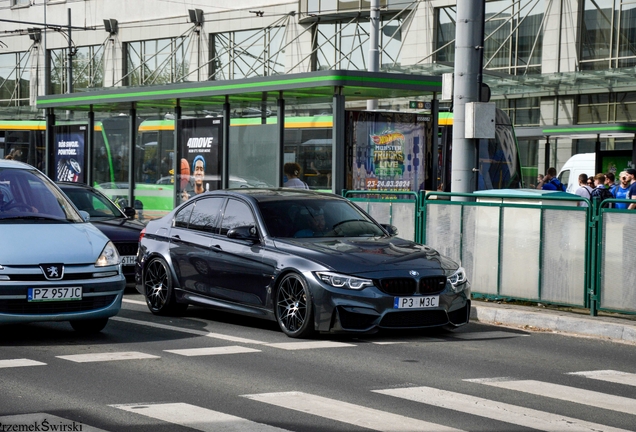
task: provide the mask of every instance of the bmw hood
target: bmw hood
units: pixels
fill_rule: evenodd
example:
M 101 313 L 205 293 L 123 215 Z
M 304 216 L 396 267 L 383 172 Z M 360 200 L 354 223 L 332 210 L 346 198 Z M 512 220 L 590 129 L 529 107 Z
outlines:
M 110 239 L 114 242 L 138 242 L 140 233 L 144 226 L 145 225 L 138 221 L 122 218 L 115 218 L 111 219 L 106 219 L 102 220 L 92 219 L 89 221 L 94 225 Z
M 89 223 L 63 223 L 59 224 L 43 223 L 26 223 L 22 224 L 4 224 L 0 225 L 3 246 L 0 250 L 0 264 L 13 265 L 30 265 L 42 263 L 86 264 L 95 262 L 103 250 L 108 240 L 99 230 Z
M 276 246 L 279 250 L 317 262 L 336 271 L 359 275 L 367 274 L 371 277 L 381 265 L 383 272 L 394 270 L 413 270 L 439 273 L 443 274 L 444 270 L 455 270 L 458 266 L 454 261 L 442 256 L 435 250 L 427 246 L 417 244 L 413 242 L 393 237 L 395 238 L 328 238 L 294 239 L 276 240 Z

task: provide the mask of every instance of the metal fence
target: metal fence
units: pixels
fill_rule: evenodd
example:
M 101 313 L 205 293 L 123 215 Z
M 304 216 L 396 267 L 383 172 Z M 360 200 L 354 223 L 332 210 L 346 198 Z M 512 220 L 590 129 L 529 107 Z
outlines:
M 398 226 L 401 237 L 429 245 L 463 265 L 471 282 L 474 297 L 527 301 L 566 306 L 589 308 L 592 315 L 596 315 L 598 310 L 623 313 L 636 313 L 636 246 L 636 211 L 608 208 L 607 204 L 628 201 L 622 200 L 606 200 L 602 205 L 571 194 L 557 194 L 516 191 L 492 191 L 488 193 L 462 194 L 438 192 L 402 193 L 391 192 L 349 191 L 344 194 L 360 206 L 379 222 Z M 586 202 L 588 207 L 578 207 L 579 202 Z

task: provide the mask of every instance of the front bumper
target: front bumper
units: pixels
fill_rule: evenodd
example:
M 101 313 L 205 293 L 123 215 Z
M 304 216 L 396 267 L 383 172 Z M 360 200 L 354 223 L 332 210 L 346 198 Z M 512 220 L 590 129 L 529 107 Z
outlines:
M 371 333 L 381 329 L 418 329 L 447 326 L 458 327 L 468 323 L 470 315 L 470 285 L 467 281 L 460 292 L 453 292 L 448 283 L 443 291 L 433 294 L 425 294 L 421 296 L 439 295 L 439 306 L 425 309 L 394 309 L 394 301 L 397 296 L 385 293 L 375 286 L 357 290 L 332 287 L 318 280 L 311 274 L 305 274 L 306 279 L 309 283 L 314 304 L 315 322 L 316 329 L 321 332 Z

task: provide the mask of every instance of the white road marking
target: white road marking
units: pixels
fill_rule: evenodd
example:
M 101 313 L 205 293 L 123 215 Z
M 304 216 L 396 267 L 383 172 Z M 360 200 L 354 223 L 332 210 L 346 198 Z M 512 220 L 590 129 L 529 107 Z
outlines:
M 241 353 L 262 352 L 256 349 L 246 347 L 236 346 L 226 346 L 222 347 L 213 347 L 199 348 L 187 349 L 165 350 L 163 351 L 179 355 L 188 356 L 206 356 L 210 355 L 233 354 Z
M 509 389 L 551 398 L 581 404 L 588 405 L 593 407 L 632 414 L 636 413 L 636 400 L 624 397 L 567 386 L 532 380 L 514 380 L 495 378 L 493 379 L 467 379 L 463 381 L 479 383 L 500 388 Z
M 173 326 L 157 323 L 149 322 L 116 316 L 111 318 L 111 320 L 119 321 L 128 323 L 156 328 L 178 332 L 180 332 L 229 341 L 240 343 L 253 344 L 265 344 L 266 342 L 249 339 L 214 333 L 199 330 Z
M 46 365 L 46 363 L 41 362 L 24 358 L 20 359 L 14 359 L 0 360 L 0 368 L 26 367 L 27 366 L 39 366 Z
M 79 363 L 92 362 L 114 361 L 125 360 L 150 359 L 156 359 L 161 357 L 139 352 L 113 352 L 111 353 L 103 353 L 81 354 L 75 355 L 57 356 L 57 358 L 63 359 Z
M 90 426 L 78 421 L 67 419 L 46 413 L 33 413 L 31 414 L 13 415 L 0 417 L 1 430 L 14 430 L 18 431 L 29 430 L 46 430 L 50 431 L 57 430 L 61 431 L 65 430 L 68 431 L 79 430 L 87 432 L 105 432 L 107 431 Z
M 242 418 L 184 403 L 167 403 L 165 404 L 145 404 L 111 405 L 116 408 L 171 423 L 201 431 L 208 432 L 278 432 L 286 430 L 255 422 Z
M 293 342 L 277 343 L 267 344 L 267 346 L 287 350 L 303 350 L 307 349 L 328 348 L 353 347 L 357 345 L 347 343 L 328 341 L 308 341 L 306 342 Z
M 599 370 L 595 371 L 573 372 L 568 375 L 579 375 L 584 376 L 587 378 L 605 381 L 615 383 L 636 386 L 636 374 L 629 373 L 611 370 Z
M 408 432 L 416 431 L 421 432 L 431 431 L 429 432 L 459 431 L 452 428 L 375 409 L 301 392 L 281 392 L 279 393 L 271 393 L 244 395 L 243 396 L 250 399 L 293 410 L 373 430 L 391 432 L 395 431 Z
M 127 303 L 139 305 L 147 306 L 147 303 L 144 301 L 134 300 L 125 298 L 121 300 L 123 301 L 121 302 Z
M 409 342 L 399 341 L 374 341 L 373 344 L 381 345 L 385 345 L 402 344 L 407 343 Z
M 374 392 L 434 406 L 470 414 L 542 431 L 564 431 L 579 432 L 588 431 L 625 432 L 625 430 L 613 428 L 607 426 L 550 413 L 472 396 L 428 387 L 414 387 L 410 388 L 403 388 L 380 390 L 374 390 Z
M 453 338 L 466 340 L 493 339 L 509 338 L 514 337 L 530 336 L 529 334 L 525 334 L 509 332 L 497 331 L 491 331 L 489 332 L 480 332 L 458 333 L 450 333 L 448 336 Z

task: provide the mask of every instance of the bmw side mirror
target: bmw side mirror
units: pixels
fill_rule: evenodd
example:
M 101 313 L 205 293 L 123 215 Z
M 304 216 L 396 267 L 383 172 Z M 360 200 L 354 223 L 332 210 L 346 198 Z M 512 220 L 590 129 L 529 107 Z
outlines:
M 132 219 L 134 218 L 136 214 L 136 210 L 132 207 L 127 206 L 122 209 L 123 213 L 130 219 Z
M 83 210 L 79 210 L 80 215 L 85 222 L 89 222 L 90 221 L 90 217 L 89 213 Z
M 398 229 L 396 226 L 388 224 L 381 224 L 381 225 L 388 233 L 391 237 L 397 236 L 398 234 Z
M 256 227 L 252 225 L 248 226 L 242 226 L 231 229 L 227 232 L 227 237 L 233 239 L 244 240 L 248 240 L 256 242 L 260 240 Z

